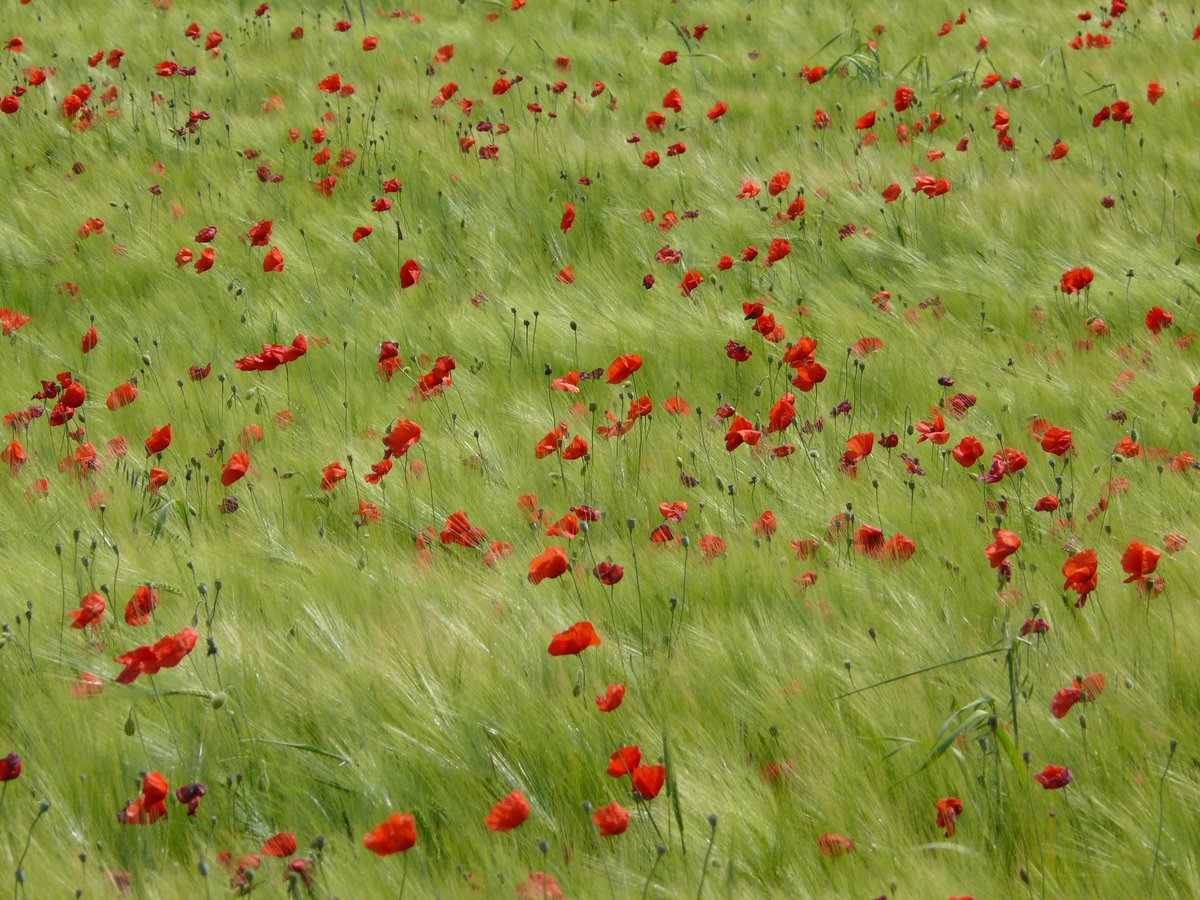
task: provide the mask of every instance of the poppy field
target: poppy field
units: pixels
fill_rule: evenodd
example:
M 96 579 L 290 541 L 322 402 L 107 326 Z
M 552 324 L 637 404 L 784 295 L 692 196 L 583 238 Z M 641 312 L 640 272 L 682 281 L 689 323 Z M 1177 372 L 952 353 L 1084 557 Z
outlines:
M 925 4 L 611 0 L 437 0 L 419 8 L 165 0 L 105 7 L 23 0 L 7 4 L 0 35 L 0 174 L 8 188 L 0 230 L 0 546 L 6 578 L 0 597 L 0 889 L 15 896 L 260 897 L 1194 897 L 1200 894 L 1200 639 L 1196 436 L 1200 410 L 1200 13 L 1184 2 L 1060 6 L 1020 0 L 964 9 Z

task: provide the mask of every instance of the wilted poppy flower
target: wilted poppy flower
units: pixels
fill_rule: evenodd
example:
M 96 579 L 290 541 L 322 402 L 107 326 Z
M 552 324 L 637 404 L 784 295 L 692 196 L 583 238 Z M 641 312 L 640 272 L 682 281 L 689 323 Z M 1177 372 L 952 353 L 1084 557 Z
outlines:
M 485 820 L 488 829 L 494 832 L 504 832 L 512 830 L 520 826 L 528 817 L 530 813 L 530 804 L 519 790 L 516 790 L 495 804 Z
M 1053 765 L 1047 765 L 1043 770 L 1034 776 L 1035 780 L 1046 789 L 1061 789 L 1072 782 L 1072 774 L 1069 768 Z
M 187 816 L 196 817 L 200 801 L 207 793 L 206 785 L 199 783 L 191 783 L 180 787 L 175 791 L 177 802 L 187 805 Z
M 289 857 L 296 853 L 298 845 L 295 835 L 289 831 L 275 835 L 267 840 L 260 851 L 261 855 L 283 858 Z
M 417 836 L 414 816 L 410 814 L 395 813 L 371 832 L 364 836 L 363 843 L 368 850 L 382 857 L 408 850 L 416 844 Z
M 958 816 L 962 814 L 964 807 L 962 801 L 954 797 L 950 797 L 937 800 L 936 804 L 937 814 L 937 826 L 944 829 L 946 838 L 954 836 L 956 829 L 956 821 Z
M 532 560 L 529 565 L 528 581 L 536 585 L 549 578 L 557 578 L 567 571 L 568 565 L 567 557 L 564 548 L 557 546 L 551 546 Z
M 601 645 L 601 640 L 591 623 L 586 621 L 576 623 L 566 630 L 554 635 L 548 648 L 548 652 L 553 656 L 578 655 L 588 648 Z
M 598 695 L 594 698 L 599 711 L 604 712 L 612 712 L 620 706 L 623 700 L 626 689 L 624 684 L 609 684 L 604 695 Z
M 607 806 L 597 809 L 592 819 L 603 837 L 615 836 L 625 832 L 629 822 L 629 812 L 614 801 Z

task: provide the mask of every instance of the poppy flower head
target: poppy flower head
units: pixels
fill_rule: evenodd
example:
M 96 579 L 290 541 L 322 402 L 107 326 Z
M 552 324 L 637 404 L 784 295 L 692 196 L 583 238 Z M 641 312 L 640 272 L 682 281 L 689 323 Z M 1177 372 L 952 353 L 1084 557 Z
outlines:
M 283 858 L 289 857 L 296 853 L 298 847 L 297 840 L 294 834 L 290 832 L 283 832 L 275 835 L 267 840 L 260 851 L 261 855 Z
M 600 646 L 601 640 L 591 623 L 586 621 L 576 623 L 566 630 L 554 635 L 547 651 L 553 656 L 578 655 L 589 647 Z
M 417 843 L 417 835 L 414 817 L 410 814 L 395 813 L 371 832 L 364 836 L 363 843 L 368 850 L 382 857 L 406 851 Z
M 488 815 L 485 820 L 487 828 L 494 832 L 504 832 L 513 830 L 526 821 L 530 814 L 530 805 L 521 792 L 516 790 L 497 802 Z
M 593 820 L 601 836 L 608 837 L 619 835 L 625 832 L 629 823 L 629 812 L 619 804 L 613 802 L 607 806 L 597 809 L 593 816 Z
M 936 804 L 937 816 L 937 826 L 944 829 L 946 838 L 955 836 L 957 817 L 962 814 L 964 807 L 962 801 L 955 797 L 948 797 L 938 800 Z
M 540 584 L 543 580 L 558 578 L 568 570 L 568 561 L 564 548 L 557 546 L 551 546 L 532 560 L 529 565 L 528 580 L 533 584 Z
M 665 783 L 666 775 L 666 768 L 661 765 L 647 766 L 639 765 L 631 772 L 631 781 L 635 796 L 643 801 L 654 799 L 661 791 Z
M 20 756 L 16 753 L 11 753 L 0 759 L 0 782 L 6 782 L 14 780 L 19 777 L 22 771 L 22 761 Z
M 1121 565 L 1123 570 L 1129 577 L 1125 579 L 1125 583 L 1130 583 L 1144 578 L 1154 572 L 1163 553 L 1138 541 L 1134 540 L 1130 542 L 1121 559 Z
M 1070 768 L 1048 764 L 1043 770 L 1034 776 L 1035 780 L 1047 790 L 1060 789 L 1070 784 L 1072 780 L 1072 774 Z
M 598 709 L 602 712 L 611 712 L 617 709 L 623 701 L 626 692 L 626 688 L 624 684 L 609 684 L 604 695 L 598 695 L 594 698 Z

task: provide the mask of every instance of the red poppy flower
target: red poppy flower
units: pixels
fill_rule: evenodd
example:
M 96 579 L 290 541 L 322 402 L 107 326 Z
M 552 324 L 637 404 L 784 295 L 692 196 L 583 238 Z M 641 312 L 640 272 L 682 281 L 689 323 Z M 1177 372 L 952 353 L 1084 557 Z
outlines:
M 679 286 L 681 292 L 684 297 L 688 297 L 703 283 L 704 279 L 702 275 L 696 270 L 689 270 L 685 274 Z
M 494 832 L 505 832 L 515 829 L 525 822 L 530 813 L 530 805 L 520 791 L 514 791 L 495 804 L 485 820 L 488 829 Z
M 670 109 L 679 114 L 682 110 L 682 98 L 679 90 L 673 87 L 664 97 L 661 105 L 666 109 Z
M 345 469 L 339 461 L 334 461 L 322 469 L 322 477 L 321 486 L 322 490 L 328 491 L 333 489 L 337 483 L 346 478 L 347 474 Z
M 177 634 L 165 636 L 153 645 L 145 645 L 134 649 L 116 658 L 116 662 L 120 663 L 126 667 L 117 678 L 118 683 L 127 684 L 136 680 L 139 676 L 156 674 L 161 669 L 177 666 L 192 650 L 199 634 L 191 628 L 186 628 Z
M 1148 83 L 1147 92 L 1147 100 L 1152 105 L 1156 105 L 1158 101 L 1165 94 L 1165 90 L 1161 84 L 1152 81 Z
M 264 272 L 282 272 L 284 269 L 284 258 L 282 253 L 278 247 L 272 247 L 263 260 L 262 267 Z
M 626 689 L 624 684 L 609 684 L 604 695 L 598 695 L 594 698 L 599 711 L 604 712 L 611 712 L 617 709 L 622 703 Z
M 1121 559 L 1122 570 L 1130 576 L 1125 579 L 1125 583 L 1130 583 L 1142 578 L 1154 572 L 1158 562 L 1162 555 L 1160 551 L 1134 540 L 1130 542 Z
M 404 420 L 397 423 L 383 439 L 386 448 L 384 456 L 385 460 L 391 457 L 400 458 L 412 447 L 419 442 L 422 433 L 419 425 L 409 420 Z
M 968 468 L 975 464 L 985 451 L 982 444 L 975 436 L 967 436 L 951 451 L 951 455 L 960 466 Z
M 641 752 L 639 746 L 621 746 L 611 757 L 606 771 L 609 776 L 619 778 L 632 773 L 640 766 L 641 758 Z
M 1034 507 L 1035 511 L 1048 512 L 1052 512 L 1057 510 L 1059 506 L 1059 501 L 1057 497 L 1053 495 L 1045 495 L 1037 501 Z
M 822 854 L 829 857 L 835 857 L 847 854 L 854 850 L 854 841 L 838 834 L 826 832 L 817 839 L 818 846 Z
M 1080 293 L 1091 284 L 1094 274 L 1090 268 L 1084 267 L 1076 267 L 1064 272 L 1060 280 L 1060 290 L 1066 294 L 1076 294 Z
M 875 125 L 876 117 L 876 113 L 872 110 L 862 116 L 856 121 L 855 128 L 857 130 L 867 130 L 871 128 Z
M 159 592 L 148 584 L 143 584 L 137 588 L 127 605 L 125 609 L 125 622 L 132 626 L 143 626 L 149 623 L 153 612 L 159 604 Z
M 171 426 L 169 423 L 161 428 L 154 428 L 150 437 L 146 439 L 145 444 L 147 456 L 157 453 L 162 453 L 170 446 L 172 439 Z
M 552 656 L 577 655 L 589 647 L 601 646 L 601 640 L 590 622 L 582 621 L 574 624 L 567 630 L 554 635 L 549 646 L 548 651 Z
M 1069 768 L 1053 765 L 1047 765 L 1043 770 L 1034 776 L 1035 780 L 1047 790 L 1063 788 L 1072 782 L 1072 774 Z
M 106 403 L 108 409 L 114 411 L 130 404 L 137 398 L 139 392 L 136 386 L 132 382 L 127 382 L 120 385 L 109 394 Z
M 895 90 L 893 103 L 895 111 L 900 112 L 907 110 L 915 98 L 915 94 L 912 88 L 905 85 L 900 85 Z
M 485 531 L 472 525 L 464 512 L 459 510 L 447 517 L 444 530 L 440 534 L 441 543 L 445 545 L 453 543 L 464 547 L 473 548 L 477 547 L 485 541 L 487 536 Z
M 529 567 L 528 580 L 535 585 L 541 583 L 543 580 L 557 578 L 568 570 L 568 562 L 566 554 L 563 548 L 558 546 L 552 546 L 530 561 Z
M 629 823 L 629 815 L 628 811 L 615 802 L 597 809 L 593 816 L 593 820 L 602 837 L 609 837 L 619 835 L 625 832 Z
M 1063 589 L 1070 589 L 1079 595 L 1077 607 L 1083 607 L 1089 594 L 1096 589 L 1098 581 L 1097 567 L 1098 563 L 1096 551 L 1092 549 L 1087 549 L 1070 556 L 1062 566 L 1062 572 L 1065 578 Z
M 743 444 L 750 446 L 757 445 L 761 437 L 761 432 L 753 428 L 752 423 L 740 416 L 736 416 L 725 436 L 725 444 L 727 451 L 731 452 Z
M 607 586 L 612 586 L 618 583 L 622 580 L 624 573 L 623 567 L 617 564 L 606 561 L 602 561 L 593 568 L 593 575 L 603 584 Z
M 709 109 L 706 114 L 707 118 L 714 121 L 720 118 L 726 114 L 728 110 L 728 105 L 722 101 L 718 101 L 714 106 Z
M 528 879 L 517 886 L 516 893 L 519 900 L 563 900 L 564 894 L 554 877 L 542 871 L 533 871 Z M 519 3 L 523 4 L 525 0 L 513 0 L 514 4 Z
M 419 264 L 414 260 L 410 259 L 402 265 L 400 272 L 400 283 L 402 288 L 409 288 L 417 284 L 422 274 L 422 270 Z
M 631 781 L 636 796 L 643 800 L 651 800 L 659 794 L 665 784 L 666 770 L 663 765 L 647 766 L 639 765 L 631 772 Z
M 15 753 L 10 753 L 6 757 L 0 758 L 0 783 L 14 780 L 18 778 L 22 771 L 22 762 L 20 756 Z
M 997 568 L 1006 559 L 1018 550 L 1021 545 L 1020 537 L 1012 531 L 997 529 L 994 533 L 995 540 L 985 548 L 985 552 L 992 568 Z
M 275 835 L 267 840 L 260 851 L 261 855 L 283 858 L 289 857 L 296 853 L 298 846 L 295 834 L 288 832 L 284 832 Z
M 104 596 L 98 592 L 92 592 L 81 598 L 80 609 L 68 611 L 68 615 L 72 620 L 71 629 L 82 629 L 88 626 L 98 626 L 102 623 L 107 605 Z
M 606 380 L 608 384 L 621 384 L 642 367 L 642 358 L 634 354 L 626 354 L 618 357 L 608 368 L 606 374 Z
M 1061 457 L 1072 449 L 1072 434 L 1070 430 L 1057 427 L 1050 427 L 1042 437 L 1041 446 L 1043 450 L 1054 455 Z
M 229 487 L 246 475 L 249 465 L 249 455 L 243 451 L 237 451 L 232 454 L 222 469 L 221 482 L 223 486 Z
M 194 268 L 196 272 L 201 273 L 210 269 L 213 265 L 215 261 L 215 250 L 209 246 L 203 250 L 199 258 L 195 261 Z
M 937 814 L 937 826 L 944 829 L 946 838 L 954 836 L 956 829 L 956 821 L 958 816 L 962 814 L 964 807 L 962 801 L 954 797 L 950 797 L 937 800 L 936 804 Z
M 142 794 L 117 814 L 117 819 L 121 824 L 134 825 L 152 824 L 167 815 L 165 799 L 169 791 L 169 785 L 160 772 L 155 771 L 144 776 Z
M 382 857 L 408 850 L 416 844 L 417 836 L 414 816 L 410 814 L 395 813 L 371 832 L 364 836 L 363 843 L 368 850 Z
M 1173 315 L 1165 310 L 1158 306 L 1154 306 L 1146 315 L 1145 320 L 1145 326 L 1152 334 L 1157 335 L 1163 330 L 1168 327 L 1173 323 Z

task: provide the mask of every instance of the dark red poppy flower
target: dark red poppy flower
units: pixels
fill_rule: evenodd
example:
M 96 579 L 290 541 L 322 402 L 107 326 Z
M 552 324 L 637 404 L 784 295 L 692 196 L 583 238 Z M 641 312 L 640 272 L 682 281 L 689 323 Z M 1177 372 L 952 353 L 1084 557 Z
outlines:
M 565 631 L 554 635 L 549 646 L 548 650 L 551 656 L 578 655 L 589 647 L 601 646 L 601 640 L 591 623 L 586 621 L 576 623 Z
M 519 790 L 515 790 L 495 804 L 485 820 L 488 829 L 494 832 L 505 832 L 513 830 L 526 821 L 530 814 L 530 804 Z
M 20 756 L 15 753 L 11 753 L 0 759 L 0 782 L 6 782 L 14 780 L 18 778 L 22 771 L 22 761 Z
M 410 814 L 395 813 L 363 838 L 363 845 L 370 851 L 382 857 L 409 850 L 417 843 L 417 835 L 414 817 Z
M 944 829 L 946 838 L 955 836 L 957 817 L 962 814 L 964 807 L 962 801 L 954 797 L 948 797 L 938 800 L 936 804 L 937 816 L 937 826 Z
M 196 817 L 200 800 L 208 793 L 205 785 L 201 783 L 190 783 L 177 788 L 175 794 L 177 801 L 187 806 L 187 816 Z
M 624 570 L 621 565 L 607 561 L 602 561 L 593 568 L 593 574 L 601 583 L 607 586 L 612 586 L 620 582 L 624 574 Z
M 1063 788 L 1072 782 L 1072 774 L 1069 768 L 1055 765 L 1047 765 L 1043 770 L 1034 776 L 1035 780 L 1047 790 Z

